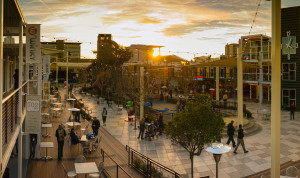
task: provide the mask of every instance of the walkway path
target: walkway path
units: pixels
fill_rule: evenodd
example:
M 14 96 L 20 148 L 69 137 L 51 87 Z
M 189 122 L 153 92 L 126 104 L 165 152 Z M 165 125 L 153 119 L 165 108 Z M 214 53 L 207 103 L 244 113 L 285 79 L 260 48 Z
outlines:
M 189 156 L 185 149 L 178 145 L 173 145 L 170 140 L 166 138 L 164 134 L 156 138 L 151 141 L 147 140 L 141 140 L 137 139 L 138 134 L 138 130 L 134 130 L 134 124 L 124 121 L 124 119 L 127 115 L 126 111 L 122 111 L 121 115 L 116 113 L 116 109 L 117 105 L 113 104 L 113 107 L 108 109 L 108 114 L 106 126 L 104 128 L 124 145 L 128 145 L 134 149 L 168 167 L 179 173 L 184 177 L 189 177 L 190 173 L 190 161 Z M 270 109 L 270 104 L 260 104 L 249 102 L 245 102 L 247 108 L 252 112 L 256 122 L 262 126 L 263 130 L 257 134 L 245 138 L 246 149 L 250 152 L 246 154 L 242 153 L 242 148 L 238 148 L 238 154 L 236 155 L 231 152 L 223 155 L 219 164 L 219 177 L 226 178 L 237 178 L 246 176 L 270 168 L 270 131 L 270 120 L 264 120 L 258 117 L 257 110 Z M 282 112 L 281 131 L 281 163 L 287 162 L 287 161 L 300 159 L 300 120 L 299 113 L 296 113 L 294 122 L 289 120 L 289 112 Z M 197 177 L 206 176 L 215 177 L 215 162 L 212 154 L 202 151 L 201 155 L 194 158 L 194 176 Z M 89 105 L 95 112 L 91 115 L 101 118 L 102 107 L 107 107 L 106 103 L 96 104 L 95 98 L 83 96 L 77 92 L 76 96 L 83 99 L 83 101 Z M 172 108 L 174 104 L 163 104 L 160 109 L 164 109 L 165 107 Z M 228 138 L 223 138 L 222 143 L 226 142 Z M 154 102 L 154 107 L 158 107 Z

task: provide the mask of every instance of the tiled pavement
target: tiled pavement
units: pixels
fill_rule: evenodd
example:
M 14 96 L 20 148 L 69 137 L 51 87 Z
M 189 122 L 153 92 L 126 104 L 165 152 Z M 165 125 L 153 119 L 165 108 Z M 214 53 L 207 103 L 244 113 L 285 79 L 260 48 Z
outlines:
M 116 109 L 117 105 L 113 104 L 113 109 L 109 108 L 106 126 L 104 128 L 108 131 L 123 144 L 131 147 L 164 165 L 174 170 L 179 173 L 184 177 L 189 177 L 191 168 L 189 156 L 185 149 L 178 145 L 172 145 L 171 141 L 163 134 L 163 135 L 150 141 L 148 140 L 137 140 L 138 130 L 134 130 L 134 123 L 126 122 L 123 120 L 127 115 L 126 111 L 123 110 L 121 114 L 117 114 Z M 270 124 L 270 120 L 264 120 L 258 117 L 257 110 L 270 109 L 270 104 L 261 104 L 249 102 L 245 102 L 247 108 L 253 113 L 254 121 L 262 126 L 262 131 L 252 136 L 244 137 L 246 148 L 250 152 L 246 154 L 242 153 L 242 148 L 238 148 L 238 154 L 234 155 L 232 151 L 223 155 L 219 164 L 219 177 L 226 178 L 237 178 L 245 176 L 270 168 L 270 137 L 271 131 Z M 281 131 L 281 163 L 287 162 L 287 161 L 300 159 L 300 118 L 298 113 L 295 114 L 295 121 L 289 121 L 289 112 L 282 112 Z M 200 156 L 194 156 L 194 177 L 206 176 L 215 177 L 215 163 L 213 155 L 203 150 Z M 107 107 L 106 103 L 97 104 L 95 98 L 83 96 L 75 92 L 76 98 L 82 98 L 86 106 L 87 105 L 94 110 L 93 111 L 92 115 L 98 117 L 101 121 L 101 114 L 103 107 Z M 169 104 L 154 105 L 156 107 L 162 109 L 166 107 L 172 109 L 175 105 Z M 223 138 L 222 143 L 226 142 L 227 138 Z

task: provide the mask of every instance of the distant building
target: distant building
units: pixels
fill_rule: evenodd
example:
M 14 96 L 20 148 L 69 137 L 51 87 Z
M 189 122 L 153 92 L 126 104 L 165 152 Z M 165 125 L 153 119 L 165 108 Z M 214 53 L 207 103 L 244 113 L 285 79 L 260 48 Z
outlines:
M 225 56 L 230 57 L 237 57 L 237 49 L 239 45 L 240 44 L 234 43 L 230 43 L 232 44 L 226 44 L 225 47 Z
M 244 96 L 247 98 L 257 100 L 260 104 L 264 100 L 270 101 L 271 97 L 270 89 L 271 79 L 271 37 L 265 35 L 259 34 L 254 35 L 242 36 L 240 40 L 242 52 L 243 53 L 242 58 L 243 61 L 251 64 L 259 68 L 249 68 L 244 71 Z
M 282 106 L 286 108 L 290 106 L 294 102 L 296 106 L 299 106 L 300 100 L 300 84 L 299 86 L 300 80 L 300 61 L 299 63 L 300 55 L 299 43 L 300 35 L 300 6 L 296 7 L 282 8 L 281 11 L 281 19 L 282 17 L 281 25 L 282 47 L 282 54 L 281 58 L 282 68 L 281 70 L 282 74 L 281 82 L 282 94 Z

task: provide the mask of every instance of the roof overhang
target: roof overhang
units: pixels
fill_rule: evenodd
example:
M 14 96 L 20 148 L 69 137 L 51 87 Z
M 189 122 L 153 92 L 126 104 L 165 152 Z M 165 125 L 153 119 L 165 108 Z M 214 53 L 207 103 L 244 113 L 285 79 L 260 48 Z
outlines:
M 53 63 L 53 65 L 51 65 L 51 68 L 54 69 L 57 67 L 55 66 L 61 67 L 61 69 L 63 69 L 67 67 L 67 65 L 69 69 L 79 69 L 86 68 L 92 64 L 93 63 L 77 63 L 67 62 L 69 63 L 63 62 L 56 62 L 58 63 Z
M 4 2 L 4 16 L 3 18 L 4 22 L 3 29 L 3 35 L 6 36 L 17 36 L 19 35 L 19 31 L 20 23 L 25 24 L 26 24 L 26 21 L 19 3 L 18 0 L 7 0 L 5 1 Z
M 224 60 L 218 60 L 210 62 L 203 63 L 195 65 L 192 66 L 196 66 L 211 67 L 237 67 L 237 60 L 238 59 L 230 57 L 232 58 L 222 59 Z M 245 62 L 243 62 L 243 68 L 260 68 L 258 67 Z

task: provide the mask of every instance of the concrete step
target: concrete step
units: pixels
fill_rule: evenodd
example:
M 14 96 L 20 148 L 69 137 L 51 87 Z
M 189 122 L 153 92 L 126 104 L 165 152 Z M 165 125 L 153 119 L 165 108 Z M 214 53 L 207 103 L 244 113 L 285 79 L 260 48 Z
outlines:
M 254 135 L 258 133 L 262 130 L 262 127 L 258 124 L 253 121 L 251 121 L 247 120 L 249 121 L 245 123 L 244 128 L 245 132 L 245 136 L 249 136 Z M 224 137 L 228 137 L 227 134 L 227 126 L 225 126 L 223 132 L 222 136 Z M 238 127 L 235 132 L 235 136 L 237 136 L 238 132 Z

